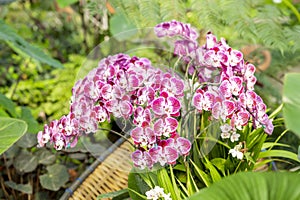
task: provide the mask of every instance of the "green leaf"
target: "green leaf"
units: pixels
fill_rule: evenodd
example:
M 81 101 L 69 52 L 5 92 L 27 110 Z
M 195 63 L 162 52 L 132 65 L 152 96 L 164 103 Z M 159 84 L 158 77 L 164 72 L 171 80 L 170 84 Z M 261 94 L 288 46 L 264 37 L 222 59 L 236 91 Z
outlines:
M 285 172 L 266 172 L 262 173 L 256 172 L 243 172 L 229 176 L 214 184 L 211 187 L 203 189 L 189 198 L 189 200 L 196 200 L 200 199 L 211 200 L 219 199 L 226 200 L 252 200 L 256 199 L 273 200 L 273 199 L 280 200 L 296 200 L 300 199 L 300 195 L 299 184 L 300 174 Z
M 28 130 L 26 130 L 30 133 L 37 133 L 39 130 L 39 126 L 38 128 L 39 124 L 38 123 L 33 116 L 30 109 L 27 107 L 22 107 L 21 110 L 21 115 L 20 119 L 24 120 L 27 124 L 28 126 Z
M 18 184 L 12 181 L 5 181 L 5 185 L 15 190 L 19 191 L 23 193 L 30 194 L 32 194 L 32 185 L 28 184 L 30 183 L 26 184 Z
M 36 156 L 29 152 L 25 150 L 24 150 L 15 158 L 14 165 L 14 166 L 18 172 L 22 173 L 26 173 L 31 172 L 35 170 L 38 164 L 38 160 Z
M 97 199 L 108 198 L 113 198 L 115 199 L 117 197 L 121 197 L 122 195 L 123 199 L 127 197 L 128 195 L 128 189 L 123 189 L 121 190 L 112 192 L 104 194 L 99 195 L 97 198 Z
M 213 182 L 217 182 L 217 181 L 221 180 L 221 176 L 213 164 L 205 157 L 205 163 L 204 163 L 207 168 L 208 169 L 209 169 L 211 177 Z
M 166 169 L 167 168 L 162 168 L 158 171 L 157 175 L 158 185 L 164 188 L 164 192 L 167 194 L 170 193 L 173 200 L 180 198 L 180 196 L 177 196 L 177 192 L 175 190 L 168 173 Z
M 110 24 L 110 30 L 114 38 L 115 38 L 120 41 L 122 41 L 130 38 L 137 34 L 137 30 L 134 24 L 129 22 L 129 20 L 123 14 L 119 13 L 117 13 L 111 17 L 109 22 Z
M 27 42 L 21 37 L 10 27 L 2 20 L 0 20 L 0 40 L 2 40 L 6 42 L 10 47 L 20 55 L 26 57 L 30 57 L 34 59 L 39 62 L 44 63 L 56 68 L 63 68 L 63 65 L 58 61 L 45 54 L 42 50 L 34 46 L 33 46 Z
M 45 149 L 46 148 L 44 148 L 40 149 L 40 150 L 36 152 L 38 157 L 38 163 L 46 165 L 49 165 L 55 162 L 56 158 L 55 154 L 51 153 L 50 151 Z
M 37 138 L 36 134 L 25 133 L 27 134 L 24 135 L 18 140 L 16 144 L 20 147 L 23 148 L 29 148 L 35 146 L 37 143 Z
M 298 90 L 300 87 L 300 73 L 290 73 L 286 74 L 284 79 L 283 96 L 283 102 L 284 106 L 283 109 L 283 113 L 286 125 L 287 128 L 291 130 L 299 136 L 300 136 L 300 125 L 299 121 L 300 113 L 300 94 Z
M 0 117 L 0 155 L 4 152 L 10 147 L 23 136 L 26 132 L 27 128 L 27 124 L 23 121 L 17 119 L 2 117 Z
M 55 165 L 47 166 L 47 169 L 48 173 L 39 176 L 40 181 L 43 188 L 54 191 L 58 191 L 60 188 L 60 187 L 64 186 L 67 181 L 69 180 L 69 175 L 66 166 L 58 164 L 53 164 Z
M 15 182 L 11 181 L 5 181 L 5 185 L 15 190 L 28 194 L 32 194 L 32 185 L 28 184 L 30 183 L 26 184 L 16 184 Z
M 131 172 L 128 177 L 128 188 L 129 194 L 132 199 L 138 200 L 142 200 L 146 199 L 145 193 L 151 189 L 145 182 L 138 173 L 135 173 Z
M 298 151 L 298 158 L 300 161 L 300 146 L 299 144 Z
M 15 108 L 15 103 L 4 95 L 0 93 L 0 107 L 1 107 L 5 110 L 13 117 L 17 117 L 17 114 Z
M 70 5 L 75 3 L 79 1 L 80 0 L 57 0 L 57 2 L 60 8 L 61 6 L 62 8 L 65 7 L 70 6 Z
M 267 149 L 271 147 L 277 146 L 286 147 L 290 147 L 290 145 L 279 143 L 269 142 L 265 142 L 262 147 L 262 149 Z
M 289 151 L 283 150 L 271 150 L 269 151 L 265 151 L 260 153 L 258 157 L 259 158 L 263 158 L 276 157 L 280 157 L 290 159 L 296 161 L 300 163 L 300 161 L 297 156 L 298 155 L 294 153 Z
M 211 160 L 211 163 L 219 170 L 223 173 L 224 176 L 225 174 L 225 167 L 226 159 L 220 158 L 215 158 Z
M 211 179 L 209 175 L 208 175 L 195 164 L 195 163 L 190 160 L 192 164 L 194 167 L 196 174 L 199 178 L 199 179 L 203 181 L 203 182 L 207 187 L 211 185 Z

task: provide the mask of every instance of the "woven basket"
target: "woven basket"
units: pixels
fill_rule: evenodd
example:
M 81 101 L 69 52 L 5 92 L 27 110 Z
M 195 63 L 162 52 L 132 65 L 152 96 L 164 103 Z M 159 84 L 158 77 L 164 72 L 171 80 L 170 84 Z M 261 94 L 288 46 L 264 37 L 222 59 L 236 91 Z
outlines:
M 115 191 L 127 188 L 127 184 L 128 176 L 129 172 L 132 167 L 129 161 L 130 159 L 130 143 L 126 141 L 122 138 L 121 138 L 112 146 L 90 166 L 73 184 L 70 188 L 68 188 L 60 199 L 61 200 L 89 200 L 96 199 L 101 194 Z

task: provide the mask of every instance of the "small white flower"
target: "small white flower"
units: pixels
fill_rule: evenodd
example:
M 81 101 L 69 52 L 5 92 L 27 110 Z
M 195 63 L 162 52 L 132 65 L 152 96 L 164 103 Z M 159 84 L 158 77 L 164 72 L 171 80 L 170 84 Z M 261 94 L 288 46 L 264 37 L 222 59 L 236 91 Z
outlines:
M 238 159 L 242 160 L 243 158 L 243 152 L 240 151 L 242 147 L 241 143 L 237 145 L 233 148 L 235 149 L 230 149 L 229 152 L 229 154 L 233 155 L 232 156 L 232 157 L 236 157 Z
M 225 125 L 220 126 L 221 131 L 222 131 L 221 135 L 222 139 L 230 138 L 230 134 L 231 136 L 230 132 L 232 131 L 232 127 L 228 124 L 223 124 Z
M 222 139 L 230 138 L 230 133 L 228 132 L 222 132 L 221 135 Z
M 158 186 L 155 186 L 154 188 L 146 192 L 146 195 L 147 199 L 152 200 L 157 200 L 161 198 L 165 200 L 172 200 L 170 196 L 170 193 L 166 194 L 164 193 L 164 189 Z
M 233 129 L 232 128 L 229 124 L 225 124 L 221 126 L 220 127 L 221 131 L 224 132 L 229 132 Z
M 238 141 L 240 136 L 240 134 L 238 134 L 234 132 L 234 134 L 233 132 L 230 138 L 231 142 Z
M 282 0 L 273 0 L 273 3 L 277 3 L 278 4 L 282 2 Z

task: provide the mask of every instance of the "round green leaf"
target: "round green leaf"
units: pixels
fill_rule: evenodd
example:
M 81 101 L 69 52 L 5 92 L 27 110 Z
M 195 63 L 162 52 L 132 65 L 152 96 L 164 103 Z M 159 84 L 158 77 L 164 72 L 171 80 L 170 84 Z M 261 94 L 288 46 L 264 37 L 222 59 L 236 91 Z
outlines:
M 65 184 L 69 179 L 69 175 L 67 171 L 67 168 L 63 165 L 57 164 L 53 164 L 55 165 L 48 166 L 47 169 L 48 173 L 45 174 L 40 176 L 39 177 L 42 187 L 49 190 L 55 191 L 59 190 L 59 188 L 65 185 Z
M 28 194 L 32 194 L 32 185 L 28 184 L 30 183 L 24 184 L 18 184 L 12 181 L 5 181 L 5 185 L 6 185 L 11 188 L 18 191 Z
M 219 199 L 226 200 L 252 200 L 256 199 L 271 200 L 275 199 L 278 200 L 296 200 L 300 199 L 300 195 L 299 184 L 300 174 L 295 173 L 283 172 L 243 172 L 224 178 L 220 181 L 215 183 L 209 187 L 201 190 L 197 193 L 190 197 L 189 200 L 196 200 L 200 199 L 211 200 Z
M 300 136 L 300 125 L 299 121 L 300 113 L 300 94 L 298 90 L 300 87 L 300 73 L 289 73 L 285 75 L 283 93 L 283 111 L 286 127 L 291 130 L 299 136 Z
M 24 135 L 27 130 L 27 125 L 24 121 L 16 119 L 4 117 L 0 117 L 0 155 L 4 152 L 16 142 L 20 138 Z
M 37 143 L 37 139 L 36 134 L 34 134 L 26 133 L 22 138 L 18 140 L 16 144 L 20 147 L 23 148 L 29 148 L 35 146 Z
M 20 151 L 22 152 L 16 157 L 14 162 L 14 166 L 17 170 L 18 172 L 22 173 L 26 173 L 31 172 L 35 170 L 38 164 L 38 160 L 36 156 L 35 156 L 31 153 L 25 150 L 24 151 Z
M 49 165 L 55 162 L 56 158 L 56 156 L 48 150 L 44 149 L 39 149 L 41 150 L 37 151 L 38 161 L 39 164 Z

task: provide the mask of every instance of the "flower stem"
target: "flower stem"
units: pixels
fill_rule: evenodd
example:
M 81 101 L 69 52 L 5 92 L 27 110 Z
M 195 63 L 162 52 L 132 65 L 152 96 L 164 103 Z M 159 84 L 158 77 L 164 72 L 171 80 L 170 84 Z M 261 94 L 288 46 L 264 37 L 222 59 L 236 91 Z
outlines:
M 129 140 L 127 136 L 129 135 L 125 133 L 125 135 L 122 134 L 116 131 L 109 129 L 103 128 L 99 128 L 99 130 L 102 130 L 111 132 L 123 138 L 128 142 L 134 147 L 135 147 L 133 143 Z

